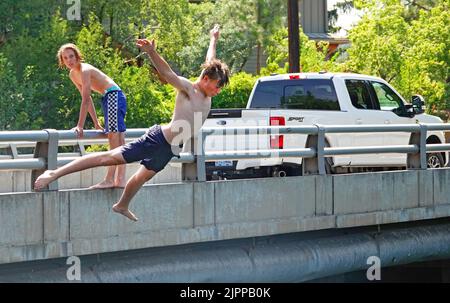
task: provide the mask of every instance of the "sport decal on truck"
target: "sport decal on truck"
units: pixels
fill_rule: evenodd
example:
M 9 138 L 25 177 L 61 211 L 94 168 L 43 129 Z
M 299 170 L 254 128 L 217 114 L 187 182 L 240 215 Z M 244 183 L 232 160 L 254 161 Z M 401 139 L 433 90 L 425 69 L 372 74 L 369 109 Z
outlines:
M 295 121 L 302 122 L 304 121 L 304 117 L 289 117 L 288 121 Z

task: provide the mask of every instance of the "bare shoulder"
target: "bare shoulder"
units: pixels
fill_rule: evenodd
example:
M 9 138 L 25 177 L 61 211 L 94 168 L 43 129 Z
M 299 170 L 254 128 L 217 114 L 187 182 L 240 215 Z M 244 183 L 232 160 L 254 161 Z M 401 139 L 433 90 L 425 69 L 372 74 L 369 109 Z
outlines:
M 189 95 L 193 93 L 194 93 L 194 83 L 188 79 L 184 77 L 180 76 L 178 76 L 179 79 L 182 85 L 183 89 L 183 91 Z
M 79 80 L 81 73 L 80 71 L 73 69 L 71 69 L 69 73 L 69 78 L 73 81 L 77 82 L 78 84 Z
M 81 67 L 80 69 L 82 73 L 94 71 L 92 70 L 95 70 L 95 67 L 87 63 L 81 63 Z
M 193 82 L 186 78 L 181 76 L 179 76 L 180 81 L 184 84 L 184 85 L 189 86 L 193 88 Z

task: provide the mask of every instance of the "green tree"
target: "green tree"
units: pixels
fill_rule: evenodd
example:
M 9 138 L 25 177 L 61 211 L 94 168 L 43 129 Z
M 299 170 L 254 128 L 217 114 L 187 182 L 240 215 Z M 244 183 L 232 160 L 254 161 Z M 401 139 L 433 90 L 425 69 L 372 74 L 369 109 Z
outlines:
M 405 56 L 407 59 L 402 69 L 402 75 L 403 83 L 401 83 L 404 94 L 408 96 L 418 93 L 424 95 L 434 109 L 438 110 L 443 109 L 450 109 L 450 103 L 450 31 L 449 25 L 450 17 L 450 7 L 447 0 L 447 5 L 442 4 L 438 5 L 430 10 L 422 10 L 419 14 L 418 19 L 411 22 L 408 35 L 410 47 L 408 48 Z
M 158 44 L 158 48 L 165 59 L 169 61 L 174 69 L 178 72 L 183 63 L 179 55 L 180 50 L 185 46 L 191 44 L 195 38 L 193 28 L 195 28 L 193 21 L 190 16 L 189 1 L 167 0 L 147 0 L 142 2 L 141 14 L 145 18 L 141 21 L 144 26 L 143 36 L 157 39 Z
M 349 36 L 353 46 L 347 50 L 350 56 L 349 69 L 363 73 L 374 74 L 383 78 L 390 82 L 400 74 L 402 63 L 402 57 L 407 47 L 407 41 L 404 40 L 407 35 L 408 25 L 402 17 L 405 8 L 397 1 L 390 1 L 394 4 L 389 5 L 389 9 L 383 9 L 381 10 L 376 7 L 370 7 L 370 14 L 365 14 L 356 27 L 351 30 Z
M 2 0 L 0 3 L 0 46 L 9 39 L 15 37 L 19 36 L 25 32 L 33 36 L 38 36 L 42 27 L 43 26 L 48 23 L 60 5 L 59 1 L 49 0 L 35 0 L 31 1 L 21 0 Z
M 283 27 L 284 21 L 283 17 L 286 13 L 286 4 L 284 0 L 253 0 L 247 1 L 233 0 L 221 1 L 216 1 L 214 6 L 211 2 L 207 2 L 200 4 L 191 4 L 190 9 L 192 16 L 193 23 L 194 39 L 191 44 L 187 44 L 179 53 L 181 60 L 181 69 L 183 73 L 192 76 L 197 75 L 200 71 L 200 65 L 203 63 L 208 46 L 209 40 L 209 31 L 212 27 L 216 23 L 221 25 L 221 38 L 217 48 L 217 56 L 228 64 L 232 72 L 240 72 L 250 56 L 255 47 L 262 49 L 270 40 L 270 36 L 280 28 Z
M 341 11 L 345 13 L 350 12 L 354 7 L 353 0 L 345 0 L 341 2 L 336 2 L 333 7 L 329 10 L 328 11 L 328 31 L 332 33 L 335 33 L 337 32 L 342 28 L 338 26 L 337 27 L 336 23 L 338 19 L 338 12 Z
M 334 59 L 330 60 L 327 60 L 328 43 L 322 42 L 317 43 L 311 40 L 305 35 L 300 28 L 300 64 L 302 72 L 316 72 L 324 70 L 331 71 L 341 71 L 344 67 L 334 62 Z M 271 73 L 284 73 L 288 72 L 288 32 L 287 28 L 283 28 L 274 34 L 271 39 L 267 48 L 268 58 L 268 63 L 267 68 L 264 68 L 262 72 L 265 76 Z
M 13 64 L 15 71 L 15 75 L 21 84 L 21 93 L 25 101 L 20 110 L 27 114 L 28 121 L 21 127 L 30 129 L 34 129 L 46 127 L 56 127 L 61 124 L 59 119 L 60 99 L 65 86 L 60 81 L 59 72 L 56 61 L 56 51 L 62 43 L 66 42 L 68 38 L 68 29 L 66 21 L 61 18 L 58 13 L 52 19 L 41 27 L 41 31 L 35 37 L 26 31 L 22 32 L 19 36 L 12 38 L 2 49 L 3 53 Z
M 12 130 L 16 128 L 16 126 L 28 120 L 26 113 L 20 111 L 20 108 L 23 107 L 24 99 L 20 91 L 21 90 L 21 86 L 15 75 L 15 72 L 11 62 L 0 53 L 0 89 L 3 93 L 0 102 L 0 130 Z M 21 112 L 23 114 L 17 114 Z
M 349 37 L 353 46 L 348 50 L 350 57 L 346 65 L 349 70 L 380 76 L 393 84 L 405 98 L 409 99 L 413 93 L 418 93 L 424 95 L 429 103 L 429 110 L 440 110 L 449 108 L 449 78 L 450 46 L 449 7 L 449 0 L 433 0 L 434 8 L 420 8 L 428 1 L 410 1 L 410 5 L 402 5 L 399 1 L 391 0 L 365 1 L 355 1 L 356 7 L 365 10 L 365 15 L 355 28 L 351 30 Z
M 253 87 L 258 77 L 243 72 L 235 74 L 233 77 L 231 77 L 229 85 L 222 90 L 220 94 L 213 98 L 212 103 L 212 108 L 245 108 L 249 97 Z

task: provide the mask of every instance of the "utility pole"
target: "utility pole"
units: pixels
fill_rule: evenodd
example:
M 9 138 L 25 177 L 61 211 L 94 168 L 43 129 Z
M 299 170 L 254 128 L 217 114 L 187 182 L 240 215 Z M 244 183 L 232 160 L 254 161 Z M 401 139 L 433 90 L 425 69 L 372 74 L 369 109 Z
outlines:
M 288 0 L 288 31 L 289 53 L 289 73 L 296 73 L 300 72 L 300 55 L 299 48 L 300 44 L 299 33 L 299 19 L 298 0 Z

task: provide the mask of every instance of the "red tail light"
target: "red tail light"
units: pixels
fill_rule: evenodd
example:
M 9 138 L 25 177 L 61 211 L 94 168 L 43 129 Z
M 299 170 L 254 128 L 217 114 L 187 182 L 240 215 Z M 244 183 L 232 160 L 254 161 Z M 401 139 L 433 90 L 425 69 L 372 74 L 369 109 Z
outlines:
M 273 149 L 283 149 L 284 140 L 284 136 L 282 135 L 271 135 L 270 138 L 270 148 Z M 270 117 L 270 126 L 284 126 L 285 124 L 285 118 L 283 117 Z
M 296 79 L 300 79 L 300 75 L 291 75 L 288 77 L 292 80 Z

